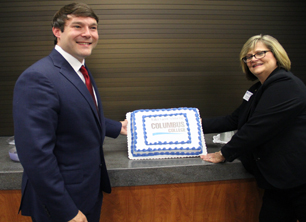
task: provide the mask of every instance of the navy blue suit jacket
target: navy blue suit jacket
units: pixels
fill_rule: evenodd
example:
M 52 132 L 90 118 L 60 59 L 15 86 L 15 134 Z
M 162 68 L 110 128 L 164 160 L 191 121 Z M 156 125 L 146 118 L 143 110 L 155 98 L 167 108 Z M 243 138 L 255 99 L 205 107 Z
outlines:
M 111 192 L 110 184 L 107 172 L 102 148 L 104 136 L 116 138 L 120 133 L 122 123 L 105 118 L 98 90 L 90 73 L 90 77 L 97 96 L 99 110 L 98 114 L 93 100 L 85 85 L 69 64 L 57 51 L 53 50 L 50 55 L 37 62 L 22 73 L 17 81 L 14 89 L 13 110 L 16 146 L 20 161 L 24 169 L 22 185 L 22 197 L 21 208 L 22 214 L 33 216 L 40 213 L 43 208 L 53 221 L 67 221 L 73 218 L 80 209 L 85 214 L 90 211 L 99 198 L 102 198 L 102 191 Z
M 265 188 L 277 188 L 281 189 L 292 188 L 306 183 L 306 166 L 305 162 L 306 158 L 306 88 L 303 82 L 290 72 L 277 68 L 270 75 L 263 84 L 259 82 L 255 84 L 248 90 L 253 94 L 248 101 L 244 100 L 240 106 L 230 115 L 213 118 L 207 118 L 202 120 L 204 133 L 212 133 L 229 131 L 238 129 L 238 131 L 227 144 L 222 147 L 221 151 L 227 161 L 232 161 L 237 158 L 239 158 L 248 171 L 254 174 L 260 187 Z

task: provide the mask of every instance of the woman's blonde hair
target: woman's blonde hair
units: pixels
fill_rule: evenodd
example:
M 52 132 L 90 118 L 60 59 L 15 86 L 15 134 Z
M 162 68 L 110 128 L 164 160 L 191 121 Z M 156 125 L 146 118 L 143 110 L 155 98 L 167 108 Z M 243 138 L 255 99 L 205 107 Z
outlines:
M 251 73 L 247 65 L 243 60 L 243 58 L 247 55 L 249 51 L 253 50 L 255 47 L 257 42 L 261 42 L 266 45 L 268 49 L 272 52 L 277 61 L 278 68 L 279 67 L 283 68 L 288 71 L 291 69 L 291 62 L 285 50 L 279 42 L 273 37 L 268 35 L 264 35 L 260 34 L 262 35 L 257 35 L 250 38 L 244 45 L 240 53 L 240 60 L 243 72 L 246 74 L 247 79 L 252 80 L 257 80 L 257 77 Z

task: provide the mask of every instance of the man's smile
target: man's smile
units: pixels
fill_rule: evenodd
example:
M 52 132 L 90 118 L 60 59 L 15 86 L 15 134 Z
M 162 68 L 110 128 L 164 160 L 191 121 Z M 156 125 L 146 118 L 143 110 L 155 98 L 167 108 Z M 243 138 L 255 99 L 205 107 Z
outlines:
M 77 44 L 86 45 L 91 45 L 93 43 L 89 42 L 77 42 Z

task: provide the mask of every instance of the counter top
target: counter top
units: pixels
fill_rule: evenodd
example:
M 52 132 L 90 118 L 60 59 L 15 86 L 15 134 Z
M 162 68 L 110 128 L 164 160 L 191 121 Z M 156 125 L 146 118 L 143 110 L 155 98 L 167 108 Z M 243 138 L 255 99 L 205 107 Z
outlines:
M 121 135 L 116 139 L 106 138 L 104 144 L 104 154 L 112 187 L 127 186 L 154 185 L 161 184 L 186 183 L 199 182 L 229 180 L 252 178 L 253 176 L 245 171 L 239 159 L 229 163 L 224 163 L 214 164 L 204 161 L 198 157 L 192 158 L 159 159 L 157 160 L 132 160 L 128 159 L 127 150 L 127 142 L 126 137 Z M 20 163 L 12 161 L 9 156 L 9 150 L 15 145 L 9 145 L 7 141 L 9 137 L 0 137 L 0 190 L 15 189 L 20 189 L 23 169 Z M 212 143 L 212 134 L 206 134 L 205 138 L 207 149 L 209 153 L 218 151 L 222 145 Z

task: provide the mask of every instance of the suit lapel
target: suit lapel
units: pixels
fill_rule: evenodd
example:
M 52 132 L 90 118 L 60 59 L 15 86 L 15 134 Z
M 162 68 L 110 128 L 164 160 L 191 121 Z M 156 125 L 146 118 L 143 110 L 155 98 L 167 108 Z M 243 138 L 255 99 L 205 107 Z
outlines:
M 248 91 L 252 92 L 254 94 L 250 97 L 249 101 L 244 101 L 245 104 L 244 111 L 241 117 L 240 118 L 238 125 L 238 129 L 240 129 L 249 119 L 252 115 L 256 107 L 261 94 L 261 86 L 260 82 L 258 82 L 252 86 Z
M 97 86 L 94 80 L 90 71 L 87 67 L 86 65 L 86 70 L 87 68 L 88 72 L 91 82 L 92 85 L 96 94 L 98 109 L 98 113 L 100 121 L 103 116 L 103 110 L 102 103 L 100 102 L 101 100 L 98 90 Z
M 80 93 L 86 100 L 91 108 L 93 113 L 95 116 L 101 128 L 100 118 L 98 113 L 94 102 L 86 86 L 74 70 L 66 60 L 55 50 L 53 50 L 50 55 L 54 61 L 54 65 L 60 68 L 60 73 L 76 87 Z M 98 94 L 96 86 L 94 86 L 95 91 L 97 95 L 97 99 L 99 108 L 100 109 Z M 89 74 L 89 75 L 92 81 L 92 84 L 94 82 L 90 73 Z

